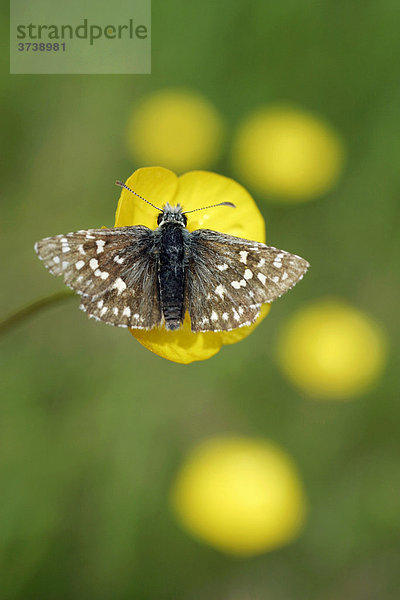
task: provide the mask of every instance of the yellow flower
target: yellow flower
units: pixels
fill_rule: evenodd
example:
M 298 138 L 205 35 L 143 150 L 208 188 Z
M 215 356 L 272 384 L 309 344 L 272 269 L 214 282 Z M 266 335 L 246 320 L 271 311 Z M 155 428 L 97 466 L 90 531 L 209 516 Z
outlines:
M 342 169 L 344 156 L 343 144 L 337 133 L 321 118 L 293 108 L 282 106 L 262 108 L 247 117 L 239 128 L 234 145 L 233 158 L 234 164 L 242 180 L 258 192 L 277 197 L 288 202 L 303 202 L 314 198 L 328 191 L 336 182 Z
M 207 440 L 195 448 L 186 459 L 173 484 L 171 494 L 171 503 L 177 518 L 186 530 L 199 539 L 227 553 L 244 556 L 254 555 L 277 548 L 290 542 L 298 535 L 304 523 L 306 511 L 306 502 L 302 484 L 290 457 L 276 445 L 264 440 L 230 436 L 222 436 Z
M 201 228 L 207 228 L 240 237 L 265 242 L 265 233 L 264 220 L 255 203 L 247 191 L 235 181 L 214 173 L 202 171 L 193 171 L 185 174 L 178 178 L 172 171 L 159 167 L 150 167 L 137 170 L 126 182 L 127 186 L 154 204 L 161 206 L 168 202 L 172 204 L 181 204 L 187 211 L 225 201 L 233 202 L 237 208 L 220 207 L 194 213 L 189 216 L 187 229 L 191 231 Z M 262 307 L 260 316 L 254 324 L 228 332 L 219 332 L 191 333 L 190 320 L 187 314 L 182 329 L 175 331 L 167 331 L 163 328 L 157 328 L 149 331 L 132 329 L 132 333 L 141 344 L 153 352 L 169 360 L 184 364 L 209 358 L 218 352 L 223 345 L 235 343 L 248 336 L 267 314 L 270 307 L 267 303 Z M 144 225 L 153 229 L 157 227 L 157 212 L 150 206 L 136 197 L 123 188 L 116 213 L 115 226 Z
M 198 93 L 180 90 L 169 89 L 154 93 L 144 99 L 140 105 L 133 111 L 128 128 L 128 145 L 133 157 L 143 165 L 163 164 L 179 172 L 183 172 L 194 168 L 211 166 L 219 155 L 223 134 L 223 128 L 222 121 L 218 113 L 211 103 Z
M 385 334 L 374 321 L 357 309 L 337 300 L 320 300 L 300 310 L 288 321 L 281 334 L 278 346 L 278 361 L 283 371 L 294 384 L 312 396 L 323 399 L 346 399 L 364 393 L 374 384 L 381 374 L 386 360 L 387 347 Z

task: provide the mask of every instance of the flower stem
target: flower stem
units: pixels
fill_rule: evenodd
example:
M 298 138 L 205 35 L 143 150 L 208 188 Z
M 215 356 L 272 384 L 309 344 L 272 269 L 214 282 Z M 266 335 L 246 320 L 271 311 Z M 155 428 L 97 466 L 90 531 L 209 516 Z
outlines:
M 69 290 L 64 290 L 36 301 L 30 304 L 14 313 L 11 314 L 4 319 L 0 321 L 0 335 L 5 333 L 10 329 L 17 326 L 29 317 L 34 315 L 46 307 L 56 304 L 73 296 L 74 296 L 74 292 Z

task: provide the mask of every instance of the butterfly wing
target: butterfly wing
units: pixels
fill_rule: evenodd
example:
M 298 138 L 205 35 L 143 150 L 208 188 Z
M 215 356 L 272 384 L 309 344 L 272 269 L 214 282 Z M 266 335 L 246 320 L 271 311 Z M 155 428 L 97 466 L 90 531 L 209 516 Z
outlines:
M 91 229 L 43 239 L 34 246 L 39 257 L 52 274 L 63 277 L 66 284 L 82 296 L 81 308 L 92 317 L 116 326 L 149 329 L 161 323 L 161 314 L 157 283 L 158 263 L 154 232 L 149 228 L 141 226 L 107 229 Z
M 189 262 L 187 271 L 186 302 L 191 319 L 192 331 L 227 331 L 253 323 L 257 318 L 262 304 L 271 302 L 293 287 L 303 276 L 309 266 L 308 262 L 302 258 L 285 251 L 256 242 L 204 229 L 199 229 L 190 234 L 189 249 Z

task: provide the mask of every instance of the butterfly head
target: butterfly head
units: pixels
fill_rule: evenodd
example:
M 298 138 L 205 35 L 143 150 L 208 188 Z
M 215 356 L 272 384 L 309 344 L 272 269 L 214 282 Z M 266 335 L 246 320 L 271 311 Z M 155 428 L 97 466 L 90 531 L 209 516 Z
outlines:
M 168 203 L 164 205 L 164 206 L 157 219 L 157 224 L 160 226 L 166 223 L 179 223 L 182 227 L 186 227 L 187 223 L 187 218 L 182 212 L 182 208 L 180 204 L 173 206 Z

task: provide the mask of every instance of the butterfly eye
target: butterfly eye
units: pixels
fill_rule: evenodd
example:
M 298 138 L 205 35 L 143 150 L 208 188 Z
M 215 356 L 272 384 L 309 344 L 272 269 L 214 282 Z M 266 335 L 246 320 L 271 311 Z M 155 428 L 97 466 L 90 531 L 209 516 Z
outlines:
M 182 216 L 181 214 L 182 218 L 185 228 L 187 224 L 187 218 L 186 216 L 182 214 Z
M 157 225 L 160 225 L 161 221 L 163 217 L 163 213 L 159 213 L 157 217 Z

